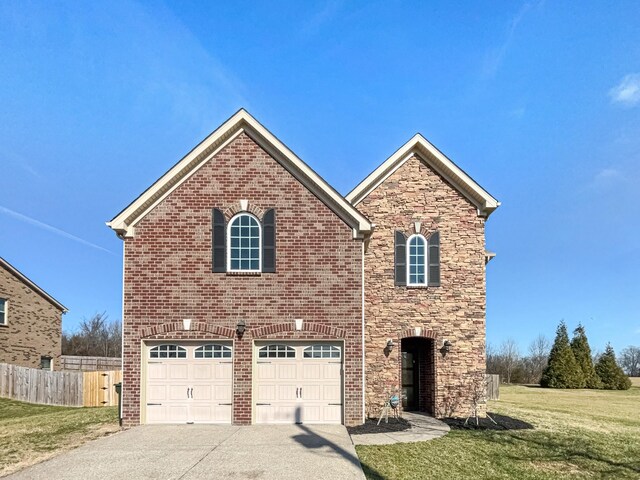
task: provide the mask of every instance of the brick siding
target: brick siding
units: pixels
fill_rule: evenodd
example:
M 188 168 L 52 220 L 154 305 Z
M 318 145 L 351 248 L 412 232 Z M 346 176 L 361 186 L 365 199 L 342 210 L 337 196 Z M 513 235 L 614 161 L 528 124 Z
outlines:
M 53 358 L 53 368 L 58 369 L 60 364 L 61 346 L 61 333 L 62 312 L 39 294 L 33 290 L 10 272 L 0 266 L 0 298 L 8 299 L 7 310 L 8 325 L 0 325 L 0 363 L 7 363 L 26 367 L 40 368 L 41 356 L 48 355 Z
M 243 132 L 170 194 L 135 226 L 135 237 L 125 239 L 124 292 L 124 424 L 130 426 L 140 423 L 142 341 L 153 339 L 201 340 L 223 338 L 234 338 L 233 422 L 237 424 L 251 423 L 252 347 L 255 338 L 344 340 L 345 424 L 360 424 L 362 416 L 362 241 L 352 239 L 352 229 Z M 276 272 L 257 275 L 233 275 L 212 272 L 211 236 L 212 208 L 220 208 L 228 219 L 236 211 L 241 199 L 249 200 L 249 210 L 259 216 L 270 207 L 276 209 Z M 239 319 L 246 319 L 247 331 L 241 339 L 234 335 L 235 327 Z M 194 322 L 191 331 L 181 331 L 181 323 L 187 317 Z M 296 317 L 304 320 L 305 329 L 299 332 L 292 329 Z

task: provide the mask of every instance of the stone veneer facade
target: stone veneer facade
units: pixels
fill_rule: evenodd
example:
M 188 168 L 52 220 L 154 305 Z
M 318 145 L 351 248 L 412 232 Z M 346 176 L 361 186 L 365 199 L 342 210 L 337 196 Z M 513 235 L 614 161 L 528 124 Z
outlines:
M 40 368 L 41 356 L 47 355 L 52 357 L 54 370 L 60 366 L 62 311 L 37 292 L 32 289 L 11 272 L 0 266 L 0 298 L 8 300 L 7 307 L 7 325 L 0 325 L 0 363 L 7 363 L 27 367 Z
M 401 339 L 416 336 L 432 339 L 429 348 L 434 374 L 431 379 L 434 413 L 438 416 L 469 415 L 471 373 L 483 375 L 485 371 L 485 253 L 484 218 L 480 217 L 476 208 L 449 183 L 414 155 L 356 206 L 376 227 L 366 248 L 365 265 L 366 415 L 377 415 L 387 393 L 400 385 Z M 440 234 L 441 280 L 440 287 L 419 288 L 394 285 L 394 231 L 401 230 L 408 236 L 415 233 L 414 222 L 421 222 L 421 231 L 426 236 L 437 230 Z M 452 343 L 451 351 L 444 356 L 440 350 L 445 339 Z M 390 353 L 383 351 L 388 339 L 392 339 L 396 346 Z
M 134 236 L 124 239 L 124 349 L 123 418 L 125 427 L 141 422 L 141 354 L 143 341 L 161 339 L 184 340 L 225 339 L 234 341 L 233 424 L 250 424 L 252 420 L 252 347 L 254 340 L 273 339 L 294 340 L 315 339 L 344 341 L 345 425 L 362 423 L 362 240 L 354 240 L 351 228 L 248 136 L 242 132 L 137 223 Z M 229 220 L 244 198 L 249 201 L 249 210 L 260 219 L 267 209 L 276 208 L 276 272 L 251 275 L 212 273 L 212 208 L 222 209 Z M 246 319 L 247 331 L 240 339 L 234 332 L 239 319 Z M 191 330 L 184 332 L 181 321 L 186 318 L 193 319 Z M 293 329 L 296 317 L 305 320 L 302 332 Z

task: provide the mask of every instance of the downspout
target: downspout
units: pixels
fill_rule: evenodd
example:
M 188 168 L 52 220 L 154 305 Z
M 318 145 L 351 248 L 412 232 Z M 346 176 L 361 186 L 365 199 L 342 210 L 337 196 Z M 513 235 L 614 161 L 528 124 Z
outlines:
M 366 407 L 365 403 L 366 381 L 365 364 L 366 366 L 365 357 L 366 353 L 365 344 L 365 262 L 365 238 L 362 241 L 362 289 L 362 361 L 362 422 L 364 423 L 366 419 L 365 416 Z

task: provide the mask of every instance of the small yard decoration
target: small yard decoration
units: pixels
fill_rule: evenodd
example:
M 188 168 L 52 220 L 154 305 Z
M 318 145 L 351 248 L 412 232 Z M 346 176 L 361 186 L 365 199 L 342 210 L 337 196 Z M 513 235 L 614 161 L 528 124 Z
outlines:
M 400 398 L 397 391 L 397 386 L 394 393 L 389 392 L 387 395 L 387 398 L 381 411 L 379 417 L 377 424 L 378 426 L 384 416 L 385 422 L 388 423 L 389 412 L 391 411 L 393 415 L 393 418 L 399 419 L 400 417 L 398 407 L 400 403 Z

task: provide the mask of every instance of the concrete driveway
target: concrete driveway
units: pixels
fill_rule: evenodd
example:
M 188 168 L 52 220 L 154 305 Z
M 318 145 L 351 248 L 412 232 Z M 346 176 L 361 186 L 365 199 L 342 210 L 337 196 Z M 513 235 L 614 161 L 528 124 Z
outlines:
M 363 480 L 364 476 L 352 442 L 344 426 L 338 425 L 257 425 L 244 427 L 208 425 L 172 425 L 168 426 L 141 426 L 90 442 L 76 449 L 7 477 L 11 479 L 119 479 L 202 479 L 209 478 L 232 479 L 301 479 L 326 478 Z

